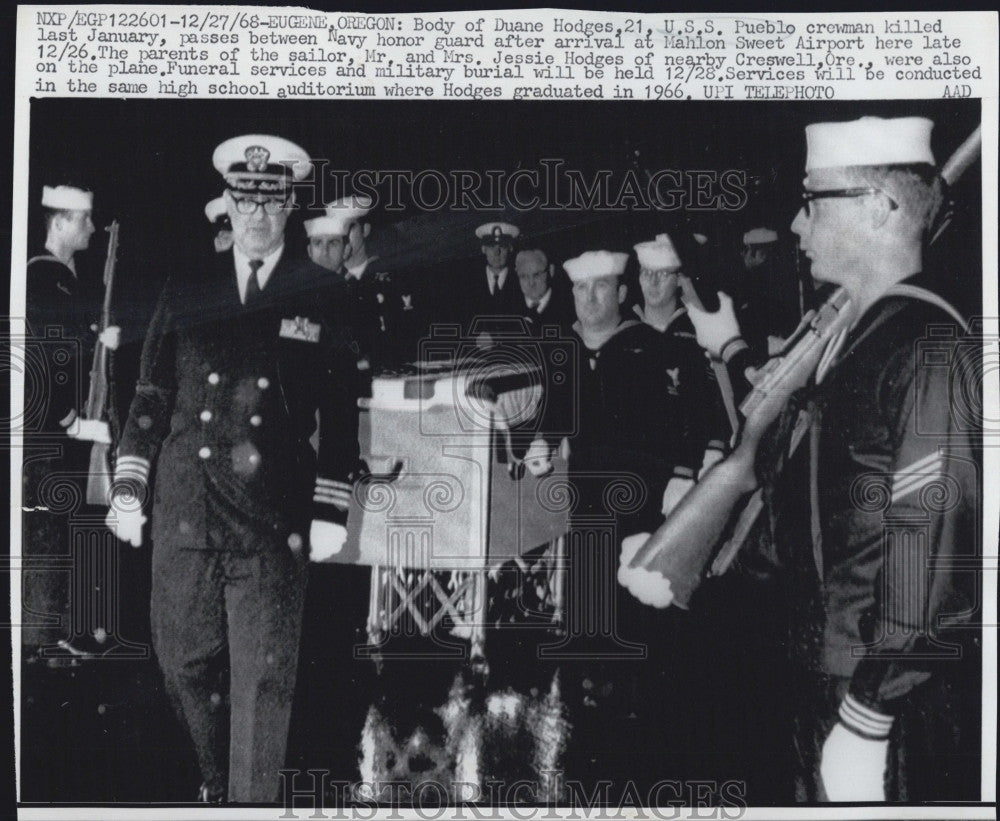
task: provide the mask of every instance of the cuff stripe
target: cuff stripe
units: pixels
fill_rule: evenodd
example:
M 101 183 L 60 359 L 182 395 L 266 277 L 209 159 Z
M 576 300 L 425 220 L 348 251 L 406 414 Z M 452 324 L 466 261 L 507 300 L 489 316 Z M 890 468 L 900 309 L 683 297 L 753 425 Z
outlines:
M 122 456 L 117 459 L 115 474 L 115 479 L 137 479 L 145 482 L 148 478 L 150 470 L 150 462 L 142 457 L 132 456 Z
M 901 472 L 897 472 L 893 477 L 892 496 L 892 502 L 894 503 L 916 492 L 922 488 L 938 479 L 942 475 L 943 459 L 939 454 L 932 454 L 930 458 L 926 458 Z
M 719 356 L 725 363 L 736 354 L 750 346 L 740 337 L 736 337 L 727 341 L 720 350 Z
M 883 714 L 873 710 L 857 701 L 849 692 L 843 700 L 839 709 L 839 717 L 848 728 L 855 732 L 868 738 L 881 739 L 887 738 L 891 729 L 894 719 L 892 716 Z
M 673 469 L 674 478 L 691 479 L 695 478 L 696 472 L 694 469 L 680 466 L 675 466 L 674 471 Z

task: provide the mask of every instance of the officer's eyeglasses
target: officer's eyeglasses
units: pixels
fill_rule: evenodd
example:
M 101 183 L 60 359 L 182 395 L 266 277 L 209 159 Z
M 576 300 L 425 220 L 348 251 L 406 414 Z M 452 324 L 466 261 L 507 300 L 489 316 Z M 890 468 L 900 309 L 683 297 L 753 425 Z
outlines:
M 288 204 L 289 198 L 269 198 L 261 200 L 248 197 L 233 197 L 233 198 L 237 212 L 241 214 L 248 215 L 255 213 L 258 208 L 263 208 L 265 214 L 270 215 L 276 215 Z
M 803 207 L 806 218 L 811 217 L 811 210 L 810 205 L 812 201 L 829 198 L 853 198 L 881 194 L 885 195 L 893 210 L 898 209 L 898 203 L 881 189 L 876 187 L 857 187 L 853 188 L 823 190 L 813 191 L 807 190 L 802 192 Z

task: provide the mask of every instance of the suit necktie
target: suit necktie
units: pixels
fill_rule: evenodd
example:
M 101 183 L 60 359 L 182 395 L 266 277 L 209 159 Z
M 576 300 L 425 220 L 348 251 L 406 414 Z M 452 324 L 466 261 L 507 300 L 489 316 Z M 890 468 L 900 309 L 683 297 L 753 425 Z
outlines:
M 244 304 L 246 306 L 250 306 L 260 298 L 261 291 L 258 278 L 258 272 L 264 261 L 259 259 L 249 260 L 250 276 L 247 283 Z
M 490 296 L 496 296 L 498 289 L 498 276 L 490 271 L 489 278 L 489 286 Z

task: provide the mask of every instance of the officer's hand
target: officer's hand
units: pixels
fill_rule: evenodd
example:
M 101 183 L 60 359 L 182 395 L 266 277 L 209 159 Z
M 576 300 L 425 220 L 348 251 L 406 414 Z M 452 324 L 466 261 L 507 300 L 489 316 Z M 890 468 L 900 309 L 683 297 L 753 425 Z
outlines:
M 120 344 L 121 334 L 121 330 L 120 326 L 114 325 L 109 325 L 105 330 L 100 333 L 98 338 L 101 344 L 111 351 L 116 351 Z
M 317 562 L 325 562 L 342 550 L 347 539 L 347 532 L 345 527 L 336 523 L 318 519 L 312 521 L 310 532 L 310 561 Z
M 717 292 L 720 303 L 720 309 L 713 313 L 707 312 L 694 303 L 686 303 L 689 317 L 695 328 L 698 343 L 709 352 L 712 356 L 719 357 L 722 349 L 728 342 L 740 337 L 741 332 L 734 312 L 732 299 L 723 292 Z
M 686 494 L 695 483 L 692 479 L 674 477 L 668 483 L 663 495 L 661 511 L 666 517 Z
M 77 416 L 69 426 L 66 431 L 68 436 L 76 439 L 101 443 L 106 444 L 110 444 L 110 431 L 107 423 L 100 420 L 82 420 Z
M 132 499 L 126 502 L 117 497 L 113 497 L 105 521 L 106 525 L 115 535 L 118 539 L 137 547 L 142 546 L 142 529 L 147 519 L 143 514 L 140 506 Z
M 531 476 L 540 477 L 552 471 L 553 467 L 551 460 L 551 450 L 547 442 L 542 439 L 536 439 L 531 444 L 523 459 Z
M 857 735 L 838 722 L 833 728 L 822 749 L 820 771 L 828 801 L 885 802 L 884 779 L 888 747 L 888 740 L 869 740 Z

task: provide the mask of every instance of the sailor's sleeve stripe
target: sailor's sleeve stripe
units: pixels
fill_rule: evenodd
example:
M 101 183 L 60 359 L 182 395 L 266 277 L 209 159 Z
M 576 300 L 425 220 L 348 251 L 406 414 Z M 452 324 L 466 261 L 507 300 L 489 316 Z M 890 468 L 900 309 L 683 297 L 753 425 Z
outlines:
M 883 739 L 888 737 L 894 720 L 892 716 L 880 713 L 864 705 L 848 693 L 841 703 L 839 710 L 839 719 L 852 731 L 867 738 L 876 739 Z

